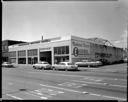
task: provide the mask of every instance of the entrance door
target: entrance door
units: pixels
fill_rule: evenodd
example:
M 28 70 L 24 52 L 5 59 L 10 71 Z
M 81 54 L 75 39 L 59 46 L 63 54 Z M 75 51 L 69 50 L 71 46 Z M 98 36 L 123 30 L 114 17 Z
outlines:
M 40 52 L 40 61 L 46 61 L 50 64 L 52 63 L 51 59 L 52 61 L 51 51 L 43 51 L 45 52 Z
M 47 57 L 40 57 L 40 61 L 47 61 L 46 58 Z

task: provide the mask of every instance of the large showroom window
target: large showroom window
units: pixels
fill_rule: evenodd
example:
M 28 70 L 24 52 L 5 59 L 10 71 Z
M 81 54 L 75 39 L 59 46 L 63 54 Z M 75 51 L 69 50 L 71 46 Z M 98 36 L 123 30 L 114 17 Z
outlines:
M 38 61 L 37 57 L 29 57 L 28 60 L 28 64 L 34 64 L 38 62 Z
M 28 50 L 27 54 L 28 52 L 28 64 L 34 64 L 38 62 L 37 56 L 38 54 L 38 50 L 36 49 L 30 49 L 32 50 Z
M 26 50 L 20 50 L 22 51 L 18 51 L 18 64 L 26 64 Z
M 10 52 L 9 53 L 9 57 L 16 57 L 16 51 L 12 51 Z
M 54 53 L 55 55 L 64 54 L 69 54 L 69 46 L 62 46 L 60 47 L 54 47 Z
M 18 64 L 26 64 L 26 58 L 18 58 Z
M 61 46 L 59 47 L 54 47 L 54 63 L 58 64 L 60 62 L 69 61 L 69 46 Z

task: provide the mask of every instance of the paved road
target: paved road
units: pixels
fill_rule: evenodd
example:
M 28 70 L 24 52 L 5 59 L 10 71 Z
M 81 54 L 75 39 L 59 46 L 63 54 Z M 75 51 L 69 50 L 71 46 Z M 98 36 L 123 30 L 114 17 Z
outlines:
M 117 73 L 92 72 L 84 71 L 64 71 L 44 70 L 34 70 L 33 68 L 25 66 L 19 66 L 21 67 L 13 68 L 2 68 L 2 98 L 5 99 L 10 99 L 25 100 L 29 99 L 34 100 L 80 100 L 126 100 L 127 94 L 127 74 Z M 21 90 L 23 89 L 27 89 L 25 91 Z

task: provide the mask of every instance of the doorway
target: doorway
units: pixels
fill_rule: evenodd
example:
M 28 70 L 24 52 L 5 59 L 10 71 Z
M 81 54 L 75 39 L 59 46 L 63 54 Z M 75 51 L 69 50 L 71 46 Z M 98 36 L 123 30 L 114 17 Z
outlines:
M 43 51 L 45 52 L 40 52 L 40 61 L 46 61 L 50 64 L 52 64 L 51 58 L 52 59 L 51 51 Z

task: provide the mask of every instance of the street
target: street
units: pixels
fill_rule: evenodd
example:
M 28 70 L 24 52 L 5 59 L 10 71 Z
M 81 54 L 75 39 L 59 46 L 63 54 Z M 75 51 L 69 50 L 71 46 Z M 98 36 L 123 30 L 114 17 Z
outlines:
M 70 71 L 42 70 L 37 70 L 32 68 L 32 66 L 19 66 L 15 68 L 2 68 L 2 99 L 5 100 L 56 100 L 121 100 L 126 101 L 127 97 L 127 73 L 122 73 L 94 71 L 81 70 L 77 71 Z M 121 67 L 126 67 L 126 64 L 122 64 L 118 66 Z M 110 64 L 109 67 L 111 68 Z M 114 66 L 115 65 L 111 66 L 114 67 Z

